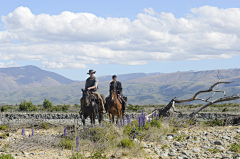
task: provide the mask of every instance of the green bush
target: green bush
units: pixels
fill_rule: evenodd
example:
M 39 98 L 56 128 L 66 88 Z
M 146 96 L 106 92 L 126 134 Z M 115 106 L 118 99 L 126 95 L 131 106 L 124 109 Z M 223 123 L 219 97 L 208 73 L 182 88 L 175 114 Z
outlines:
M 42 128 L 45 129 L 49 129 L 49 127 L 48 123 L 44 123 L 44 121 L 41 125 Z
M 211 121 L 205 121 L 204 120 L 203 125 L 210 126 L 223 126 L 224 124 L 224 120 L 215 120 Z
M 55 111 L 61 111 L 62 109 L 57 106 L 54 106 L 48 109 L 48 110 L 52 112 Z
M 127 108 L 128 110 L 137 111 L 141 108 L 140 107 L 139 105 L 135 105 L 129 104 Z
M 53 107 L 52 102 L 49 100 L 45 98 L 43 102 L 43 106 L 45 109 L 49 109 Z
M 60 146 L 64 147 L 65 149 L 72 150 L 72 148 L 74 144 L 74 142 L 73 141 L 66 138 L 63 138 L 60 143 Z
M 154 127 L 161 128 L 161 125 L 160 120 L 156 120 L 154 117 L 153 119 L 150 123 L 151 126 Z
M 61 106 L 62 111 L 67 111 L 69 109 L 70 105 L 63 104 L 65 105 Z
M 21 101 L 21 102 L 19 106 L 19 110 L 22 111 L 36 111 L 37 109 L 35 105 L 34 106 L 31 100 L 28 102 L 25 100 Z
M 2 154 L 0 157 L 0 159 L 14 159 L 14 156 L 13 158 L 11 154 Z
M 230 110 L 226 107 L 222 110 L 222 112 L 226 112 Z
M 229 150 L 236 153 L 240 153 L 240 145 L 236 143 L 235 143 L 231 144 L 231 145 Z
M 80 108 L 80 105 L 76 104 L 74 104 L 75 109 L 76 108 Z
M 132 122 L 128 124 L 123 127 L 124 128 L 123 133 L 127 135 L 131 135 L 130 134 L 133 130 L 134 127 L 136 129 L 134 130 L 141 131 L 147 131 L 148 127 L 149 127 L 150 130 L 151 126 L 149 122 L 147 122 L 145 123 L 145 127 L 143 128 L 142 126 L 140 130 L 139 128 L 139 122 L 135 120 L 133 121 Z
M 125 138 L 120 141 L 120 145 L 123 147 L 134 147 L 133 141 L 127 138 Z
M 0 128 L 0 130 L 6 130 L 7 129 L 6 125 L 1 125 Z
M 7 110 L 8 109 L 4 106 L 1 107 L 1 112 L 6 112 Z
M 59 105 L 50 107 L 50 108 L 47 110 L 52 112 L 55 111 L 67 111 L 69 109 L 70 105 L 63 104 L 65 105 Z

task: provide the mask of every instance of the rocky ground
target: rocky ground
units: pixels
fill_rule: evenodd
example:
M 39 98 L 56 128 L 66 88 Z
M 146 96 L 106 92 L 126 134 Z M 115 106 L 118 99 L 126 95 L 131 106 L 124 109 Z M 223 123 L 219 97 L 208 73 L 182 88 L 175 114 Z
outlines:
M 167 158 L 178 159 L 197 158 L 201 159 L 202 158 L 219 158 L 224 159 L 233 158 L 240 159 L 240 154 L 235 153 L 230 150 L 231 144 L 237 143 L 240 138 L 239 134 L 240 132 L 240 127 L 232 126 L 225 127 L 209 127 L 204 129 L 196 127 L 194 127 L 191 129 L 184 129 L 178 132 L 178 134 L 169 134 L 161 139 L 161 145 L 154 146 L 154 143 L 147 143 L 141 144 L 144 146 L 144 150 L 150 154 L 154 154 L 154 158 Z
M 107 158 L 156 158 L 187 159 L 194 158 L 198 159 L 207 158 L 220 158 L 224 159 L 233 158 L 240 158 L 240 154 L 230 151 L 231 144 L 239 142 L 240 136 L 240 127 L 234 126 L 227 126 L 223 127 L 218 126 L 214 127 L 199 127 L 185 128 L 178 131 L 178 132 L 161 136 L 161 139 L 157 142 L 153 141 L 145 142 L 139 142 L 136 138 L 134 141 L 136 145 L 139 144 L 143 147 L 142 152 L 143 155 L 140 157 L 135 157 L 130 154 L 123 156 L 123 152 L 119 151 L 113 155 L 112 153 L 107 154 Z M 13 143 L 17 143 L 26 138 L 21 135 L 21 130 L 16 131 L 18 132 L 13 133 L 9 133 L 8 137 L 0 139 L 1 143 L 0 154 L 11 154 L 14 158 L 19 159 L 27 158 L 36 159 L 40 159 L 44 158 L 49 159 L 58 159 L 67 158 L 71 155 L 74 150 L 68 150 L 60 148 L 50 148 L 44 149 L 40 148 L 35 150 L 29 151 L 27 149 L 23 151 L 16 151 L 7 147 L 8 145 L 12 145 Z M 58 135 L 63 132 L 63 129 L 59 128 L 60 129 L 55 128 L 46 130 L 43 129 L 35 131 L 35 135 L 49 135 L 51 136 Z M 26 129 L 26 134 L 31 134 L 32 129 Z M 90 153 L 91 149 L 86 149 L 86 154 Z M 0 133 L 5 133 L 2 130 Z M 7 148 L 7 151 L 2 151 Z

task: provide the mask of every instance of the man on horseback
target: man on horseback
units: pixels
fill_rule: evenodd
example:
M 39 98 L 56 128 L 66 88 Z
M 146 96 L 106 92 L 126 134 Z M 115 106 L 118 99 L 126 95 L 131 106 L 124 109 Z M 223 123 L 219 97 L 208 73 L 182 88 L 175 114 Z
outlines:
M 125 102 L 124 98 L 127 98 L 123 96 L 122 91 L 122 87 L 121 82 L 117 81 L 117 77 L 118 76 L 114 75 L 112 77 L 113 80 L 110 84 L 110 88 L 109 93 L 110 91 L 109 95 L 110 93 L 111 95 L 111 90 L 114 90 L 114 86 L 115 86 L 117 93 L 122 105 L 122 115 L 125 115 L 124 110 L 125 112 Z
M 89 70 L 89 73 L 86 73 L 90 75 L 89 79 L 88 77 L 85 84 L 85 89 L 88 90 L 97 97 L 100 102 L 99 105 L 101 105 L 103 109 L 103 113 L 105 113 L 105 110 L 102 97 L 101 97 L 97 91 L 98 89 L 98 79 L 93 75 L 97 72 L 93 70 Z M 83 115 L 83 98 L 80 99 L 81 103 L 81 111 L 80 115 Z

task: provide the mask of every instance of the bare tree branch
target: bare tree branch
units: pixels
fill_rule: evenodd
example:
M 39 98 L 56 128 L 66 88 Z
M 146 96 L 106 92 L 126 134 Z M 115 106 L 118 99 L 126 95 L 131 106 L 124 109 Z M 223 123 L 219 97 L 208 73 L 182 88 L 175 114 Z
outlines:
M 182 114 L 181 112 L 176 110 L 174 104 L 176 103 L 191 102 L 189 101 L 200 100 L 205 102 L 209 102 L 204 105 L 191 113 L 189 116 L 192 117 L 200 111 L 205 108 L 215 103 L 217 103 L 222 102 L 235 100 L 240 98 L 240 95 L 237 94 L 232 96 L 226 96 L 226 95 L 225 91 L 217 90 L 220 88 L 218 88 L 214 90 L 213 88 L 216 86 L 218 87 L 219 84 L 229 84 L 234 82 L 235 81 L 229 82 L 221 82 L 219 76 L 219 70 L 217 76 L 219 81 L 210 86 L 211 87 L 207 90 L 203 90 L 196 93 L 194 95 L 192 98 L 183 100 L 178 100 L 177 97 L 176 97 L 169 102 L 163 109 L 159 110 L 159 114 L 164 116 L 169 114 L 166 113 L 171 109 L 169 108 L 173 108 L 173 111 L 178 113 Z M 213 92 L 213 93 L 209 98 L 205 99 L 197 98 L 198 95 L 202 93 L 206 93 L 209 92 Z M 210 99 L 214 96 L 216 92 L 222 92 L 224 95 L 224 97 L 219 98 L 213 101 L 207 101 Z
M 183 100 L 175 100 L 175 103 L 179 103 L 188 102 L 196 100 L 196 98 L 199 94 L 209 92 L 223 92 L 225 96 L 226 96 L 224 91 L 213 90 L 214 87 L 219 84 L 229 84 L 233 82 L 235 81 L 233 81 L 231 82 L 217 82 L 211 86 L 208 90 L 203 90 L 196 93 L 192 98 Z M 201 99 L 199 100 L 206 101 L 208 100 Z
M 240 95 L 236 94 L 237 95 L 230 96 L 219 98 L 211 102 L 209 102 L 204 105 L 191 113 L 189 116 L 192 117 L 200 111 L 205 108 L 215 103 L 217 103 L 222 102 L 235 100 L 240 98 Z

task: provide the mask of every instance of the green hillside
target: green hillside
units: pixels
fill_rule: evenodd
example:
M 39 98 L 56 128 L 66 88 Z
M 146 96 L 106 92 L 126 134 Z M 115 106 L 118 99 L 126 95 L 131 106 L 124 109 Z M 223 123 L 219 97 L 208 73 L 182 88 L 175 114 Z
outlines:
M 144 78 L 145 82 L 138 82 L 126 81 L 122 82 L 123 86 L 124 94 L 128 96 L 128 103 L 141 105 L 146 104 L 165 104 L 175 97 L 179 99 L 184 99 L 192 97 L 193 93 L 202 90 L 207 89 L 214 83 L 219 81 L 210 77 L 211 80 L 205 81 L 200 81 L 202 80 L 192 82 L 190 81 L 180 81 L 176 80 L 174 83 L 173 81 L 162 83 L 154 82 L 150 82 L 145 79 Z M 32 100 L 34 104 L 41 104 L 44 98 L 50 99 L 54 104 L 73 104 L 78 103 L 81 96 L 81 89 L 85 84 L 81 82 L 62 86 L 46 87 L 40 87 L 34 88 L 22 89 L 11 91 L 0 91 L 0 104 L 19 104 L 21 100 L 25 99 L 28 100 Z M 239 94 L 240 90 L 240 79 L 237 75 L 233 78 L 227 78 L 221 81 L 237 81 L 233 83 L 226 85 L 220 85 L 220 89 L 226 90 L 227 95 Z M 99 87 L 99 93 L 102 93 L 106 96 L 109 92 L 109 82 L 100 82 Z M 223 96 L 221 93 L 217 93 L 216 96 L 217 97 Z M 206 94 L 204 97 L 210 96 L 212 94 Z M 140 81 L 141 77 L 136 80 Z M 150 78 L 152 81 L 152 77 L 147 77 Z M 238 100 L 233 102 L 239 102 Z

